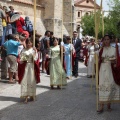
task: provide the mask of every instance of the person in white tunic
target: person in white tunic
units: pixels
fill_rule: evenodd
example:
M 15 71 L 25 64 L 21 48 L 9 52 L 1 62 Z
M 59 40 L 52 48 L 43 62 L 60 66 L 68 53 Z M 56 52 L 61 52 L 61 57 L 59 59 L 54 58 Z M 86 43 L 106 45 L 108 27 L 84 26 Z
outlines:
M 111 111 L 111 103 L 114 102 L 120 102 L 120 87 L 115 83 L 112 70 L 111 63 L 115 65 L 116 55 L 116 49 L 114 47 L 110 46 L 110 37 L 109 35 L 105 35 L 104 40 L 103 38 L 103 43 L 104 47 L 102 48 L 101 49 L 99 53 L 100 68 L 99 71 L 99 97 L 100 109 L 96 112 L 102 113 L 104 108 L 104 104 L 107 104 L 107 107 L 108 111 Z
M 21 81 L 21 98 L 25 98 L 25 102 L 27 103 L 29 97 L 33 100 L 35 100 L 36 96 L 36 81 L 34 69 L 33 59 L 35 62 L 38 58 L 38 55 L 36 49 L 32 47 L 33 45 L 32 41 L 31 39 L 27 39 L 26 42 L 26 48 L 24 48 L 21 52 L 20 57 L 20 61 L 22 65 L 22 62 L 26 62 L 25 69 L 23 77 Z
M 87 72 L 87 77 L 90 78 L 93 76 L 95 76 L 95 50 L 99 48 L 99 46 L 95 43 L 95 39 L 93 38 L 91 38 L 90 41 L 91 42 L 88 46 L 88 57 L 89 55 L 88 64 L 88 72 L 87 70 L 88 74 Z

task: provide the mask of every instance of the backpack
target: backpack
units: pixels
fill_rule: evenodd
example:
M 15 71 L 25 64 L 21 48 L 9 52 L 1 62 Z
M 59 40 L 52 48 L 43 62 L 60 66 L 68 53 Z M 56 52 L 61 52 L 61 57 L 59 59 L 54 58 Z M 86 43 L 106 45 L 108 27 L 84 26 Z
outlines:
M 33 26 L 31 21 L 30 20 L 28 24 L 26 24 L 26 29 L 28 32 L 32 32 L 33 30 Z

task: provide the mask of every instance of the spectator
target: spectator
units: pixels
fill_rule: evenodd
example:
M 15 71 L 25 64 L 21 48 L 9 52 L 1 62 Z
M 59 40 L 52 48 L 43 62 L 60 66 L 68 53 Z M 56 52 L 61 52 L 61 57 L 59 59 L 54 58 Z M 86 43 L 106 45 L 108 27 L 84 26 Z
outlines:
M 2 19 L 5 19 L 6 18 L 5 11 L 4 13 L 3 8 L 1 4 L 0 5 L 0 47 L 2 43 L 3 30 Z
M 24 30 L 23 27 L 24 25 L 25 27 L 25 23 L 23 18 L 21 16 L 19 19 L 15 21 L 16 25 L 17 32 L 21 34 Z M 26 31 L 26 30 L 25 29 L 25 31 Z
M 45 35 L 41 40 L 41 49 L 40 49 L 42 53 L 42 72 L 45 73 L 45 68 L 46 54 L 47 54 L 50 47 L 50 38 L 49 40 L 50 35 L 50 31 L 46 31 L 45 34 Z
M 15 72 L 15 79 L 18 80 L 17 71 L 17 63 L 18 49 L 18 45 L 19 47 L 22 43 L 12 35 L 9 35 L 8 38 L 8 42 L 7 40 L 4 44 L 5 49 L 6 47 L 7 55 L 7 59 L 10 65 L 10 69 L 9 82 L 10 83 L 14 84 L 16 82 L 14 81 L 13 80 L 13 75 Z
M 17 33 L 16 24 L 16 22 L 15 21 L 11 21 L 12 29 L 12 33 L 15 34 Z M 10 10 L 11 10 L 10 14 L 10 18 L 15 14 L 22 14 L 19 12 L 15 11 L 13 6 L 9 6 Z
M 54 46 L 53 45 L 54 33 L 52 32 L 50 32 L 50 46 Z
M 78 75 L 78 64 L 80 53 L 81 46 L 82 42 L 78 37 L 78 34 L 75 30 L 73 33 L 73 42 L 72 40 L 76 53 L 76 57 L 75 58 L 73 72 L 73 74 L 76 78 Z
M 6 19 L 6 16 L 3 20 L 2 18 L 3 31 L 2 40 L 1 44 L 2 46 L 5 41 L 6 31 L 7 24 Z M 7 7 L 5 6 L 3 6 L 3 11 L 6 12 Z
M 33 31 L 33 25 L 28 16 L 26 16 L 25 19 L 25 28 L 29 33 L 31 35 Z
M 12 34 L 12 27 L 11 23 L 12 23 L 10 19 L 10 12 L 11 12 L 9 8 L 8 8 L 4 11 L 6 11 L 6 20 L 7 24 L 6 31 L 6 36 L 9 36 L 7 35 Z
M 24 43 L 24 46 L 23 44 L 19 46 L 18 47 L 18 56 L 20 54 L 24 47 L 26 47 L 25 43 L 26 37 L 21 35 L 20 34 L 19 38 L 22 43 Z

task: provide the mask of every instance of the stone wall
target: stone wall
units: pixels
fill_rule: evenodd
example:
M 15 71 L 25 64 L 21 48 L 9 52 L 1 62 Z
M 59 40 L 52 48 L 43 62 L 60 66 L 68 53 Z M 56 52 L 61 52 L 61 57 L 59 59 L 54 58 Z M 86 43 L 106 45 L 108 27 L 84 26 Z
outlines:
M 45 24 L 46 29 L 54 32 L 54 36 L 59 37 L 61 37 L 61 33 L 62 25 L 61 27 L 62 23 L 61 25 L 62 21 L 62 0 L 57 1 L 59 0 L 46 0 L 45 9 L 44 26 Z
M 63 19 L 64 23 L 64 33 L 68 35 L 72 36 L 72 33 L 75 29 L 76 31 L 76 27 L 75 20 L 76 20 L 75 17 L 75 13 L 74 0 L 64 0 L 64 21 Z
M 2 2 L 2 5 L 9 6 L 14 6 L 15 11 L 22 12 L 21 16 L 24 18 L 26 17 L 24 16 L 29 16 L 31 21 L 32 21 L 33 24 L 34 20 L 34 6 L 29 4 L 25 4 L 21 2 L 8 2 L 0 1 L 1 4 Z M 39 33 L 43 35 L 44 35 L 44 34 L 46 30 L 46 29 L 43 22 L 44 14 L 44 7 L 42 7 L 38 6 L 36 10 L 36 29 L 38 32 Z
M 64 24 L 63 28 L 64 32 L 62 33 L 70 35 L 71 33 L 71 1 L 74 2 L 74 0 L 37 0 L 37 5 L 38 3 L 36 18 L 36 28 L 39 33 L 43 35 L 45 34 L 43 33 L 47 30 L 53 31 L 55 36 L 57 37 L 61 37 L 62 29 L 62 17 L 63 15 Z M 34 15 L 33 2 L 32 0 L 28 0 L 27 2 L 29 3 L 23 3 L 27 0 L 17 0 L 17 2 L 8 2 L 0 1 L 1 2 L 5 5 L 7 4 L 8 6 L 12 5 L 16 11 L 22 12 L 22 15 L 20 15 L 24 18 L 25 16 L 29 16 L 32 22 L 34 21 Z M 75 26 L 74 21 L 74 14 L 73 16 L 72 23 L 73 27 L 72 31 L 73 31 Z M 62 5 L 63 5 L 64 13 L 62 13 Z M 73 8 L 72 13 L 74 13 L 74 9 Z M 64 4 L 61 2 L 64 1 Z

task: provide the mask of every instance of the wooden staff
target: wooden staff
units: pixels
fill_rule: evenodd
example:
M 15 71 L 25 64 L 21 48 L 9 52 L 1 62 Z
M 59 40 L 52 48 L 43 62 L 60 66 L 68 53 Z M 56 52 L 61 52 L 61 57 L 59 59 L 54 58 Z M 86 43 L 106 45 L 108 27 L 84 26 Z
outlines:
M 34 0 L 34 24 L 33 37 L 33 46 L 35 46 L 35 36 L 36 24 L 36 0 Z
M 64 0 L 62 0 L 62 17 L 61 21 L 62 19 L 61 28 L 61 42 L 63 42 L 63 22 L 64 10 Z M 61 63 L 63 67 L 63 46 L 61 46 Z M 61 88 L 62 90 L 62 86 L 63 80 L 62 82 L 63 77 L 62 79 L 63 74 L 62 76 L 63 70 L 61 68 Z
M 104 37 L 104 12 L 102 7 L 102 37 Z
M 96 105 L 98 111 L 98 58 L 96 54 L 96 101 L 97 107 Z M 95 36 L 96 40 L 95 40 L 97 44 L 98 31 L 97 29 L 98 29 L 97 23 L 97 19 L 96 8 L 96 0 L 94 0 L 94 6 L 95 20 Z
M 96 43 L 98 43 L 98 36 L 99 30 L 100 20 L 101 8 L 100 10 L 97 15 L 96 10 L 96 0 L 94 0 L 94 5 L 95 19 L 95 31 Z M 98 111 L 99 97 L 99 92 L 98 89 L 99 91 L 98 78 L 98 71 L 99 73 L 98 68 L 98 57 L 96 54 L 96 97 L 97 109 Z M 101 6 L 102 8 L 102 2 L 104 1 L 101 0 Z
M 72 44 L 72 40 L 73 28 L 72 21 L 73 23 L 73 17 L 72 4 L 72 0 L 71 1 L 71 36 L 70 34 L 71 38 L 71 46 Z M 72 77 L 72 50 L 71 52 L 71 79 Z
M 102 35 L 104 38 L 104 11 L 102 9 Z
M 95 41 L 97 44 L 97 20 L 96 7 L 96 0 L 94 0 L 94 12 L 95 18 L 94 16 L 95 26 Z M 92 71 L 92 77 L 91 88 L 91 92 L 93 89 L 93 83 L 94 79 L 93 74 L 94 71 Z M 96 56 L 94 56 L 94 59 L 96 59 Z M 96 87 L 97 89 L 97 84 Z M 97 72 L 97 71 L 96 70 L 96 72 Z
M 102 38 L 104 35 L 104 15 L 103 6 L 102 2 L 103 4 L 103 0 L 101 0 L 101 6 L 102 18 Z

